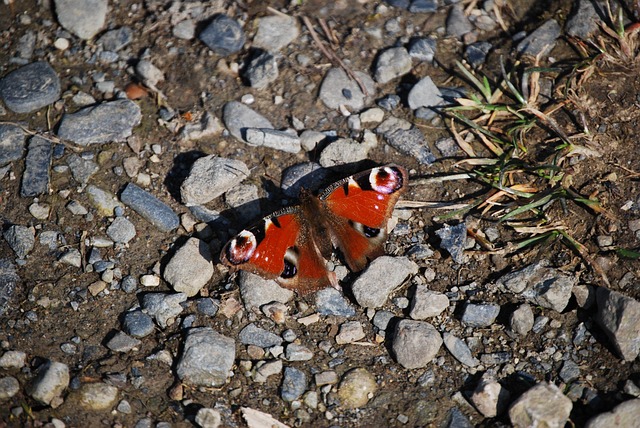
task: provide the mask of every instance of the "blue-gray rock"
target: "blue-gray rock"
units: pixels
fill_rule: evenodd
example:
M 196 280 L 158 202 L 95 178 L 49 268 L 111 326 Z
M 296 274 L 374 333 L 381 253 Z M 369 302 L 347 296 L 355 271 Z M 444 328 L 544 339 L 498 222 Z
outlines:
M 272 280 L 268 280 L 254 274 L 242 270 L 239 275 L 238 282 L 240 293 L 244 306 L 247 311 L 258 309 L 262 306 L 269 303 L 274 302 L 286 303 L 293 298 L 293 291 L 282 287 Z
M 163 273 L 163 277 L 172 287 L 176 292 L 183 292 L 189 297 L 196 296 L 211 278 L 214 272 L 211 250 L 208 243 L 197 238 L 193 237 L 187 240 L 182 247 L 178 249 L 168 262 Z
M 445 346 L 454 357 L 460 362 L 465 365 L 469 367 L 475 367 L 481 362 L 471 354 L 471 351 L 465 342 L 451 333 L 445 332 L 443 335 L 443 341 Z
M 465 57 L 468 63 L 474 67 L 476 67 L 485 63 L 487 55 L 493 46 L 491 43 L 484 41 L 480 41 L 469 45 L 465 50 Z
M 429 13 L 436 12 L 438 7 L 438 0 L 412 0 L 408 10 L 413 13 Z
M 558 23 L 553 18 L 544 23 L 519 43 L 516 48 L 517 52 L 522 55 L 527 55 L 536 58 L 549 53 L 555 46 L 556 40 L 561 36 L 561 29 Z
M 303 395 L 307 388 L 307 378 L 305 373 L 293 367 L 285 367 L 280 394 L 282 399 L 288 402 L 294 401 Z
M 291 132 L 268 129 L 247 128 L 246 133 L 246 142 L 252 146 L 260 146 L 291 153 L 298 153 L 301 149 L 301 144 L 300 139 L 295 132 Z
M 126 293 L 134 293 L 137 289 L 138 283 L 135 277 L 128 275 L 123 278 L 121 282 L 121 289 Z
M 108 8 L 108 0 L 55 0 L 55 5 L 56 15 L 61 25 L 68 31 L 85 40 L 90 39 L 100 31 L 104 25 Z
M 467 303 L 462 313 L 461 320 L 464 324 L 470 327 L 487 327 L 493 324 L 500 311 L 500 306 L 496 304 L 483 304 Z
M 241 343 L 245 345 L 253 345 L 265 348 L 279 345 L 284 341 L 281 337 L 275 334 L 256 326 L 253 322 L 241 330 L 238 337 Z
M 377 311 L 372 320 L 373 325 L 382 331 L 386 330 L 390 322 L 396 315 L 390 311 L 382 310 Z
M 9 259 L 0 259 L 0 316 L 4 315 L 9 308 L 9 305 L 16 289 L 16 286 L 20 280 L 20 278 L 17 272 L 16 267 Z
M 201 205 L 205 204 L 218 197 L 248 177 L 250 173 L 248 167 L 241 161 L 218 157 L 215 155 L 209 155 L 196 160 L 192 166 L 189 174 L 180 187 L 182 202 L 188 206 Z
M 133 350 L 137 348 L 141 345 L 141 341 L 128 335 L 124 332 L 118 331 L 106 344 L 107 348 L 115 352 L 120 352 L 125 353 Z
M 24 131 L 20 127 L 12 125 L 5 124 L 0 126 L 0 167 L 8 163 L 22 158 L 25 147 L 26 135 Z
M 497 352 L 481 354 L 480 357 L 480 361 L 486 366 L 488 366 L 504 364 L 511 361 L 513 357 L 511 352 L 502 351 L 504 352 Z
M 140 123 L 142 117 L 140 109 L 137 104 L 127 99 L 119 99 L 112 101 L 104 102 L 100 104 L 83 108 L 74 113 L 65 114 L 61 120 L 57 135 L 62 139 L 71 141 L 82 146 L 112 142 L 124 141 L 128 137 L 132 135 L 132 129 Z
M 640 330 L 640 302 L 632 298 L 615 291 L 607 289 L 600 286 L 596 292 L 597 305 L 598 311 L 596 319 L 601 328 L 603 329 L 613 344 L 625 361 L 634 361 L 638 356 L 640 352 L 640 335 L 637 334 Z
M 223 56 L 228 56 L 242 49 L 245 41 L 245 34 L 240 24 L 235 20 L 224 14 L 220 14 L 213 19 L 199 35 L 199 39 L 209 47 L 213 51 L 217 54 Z
M 520 270 L 506 274 L 496 281 L 497 285 L 506 291 L 520 294 L 528 301 L 537 305 L 559 312 L 563 311 L 567 305 L 571 296 L 572 288 L 577 282 L 577 277 L 574 275 L 569 275 L 557 269 L 547 267 L 547 262 L 541 260 L 540 262 L 530 265 Z
M 4 401 L 16 395 L 20 390 L 20 385 L 19 381 L 15 378 L 11 376 L 4 376 L 0 378 L 0 400 Z
M 204 298 L 196 299 L 196 307 L 198 312 L 202 314 L 210 317 L 214 317 L 217 313 L 219 309 L 219 305 L 212 299 L 208 297 Z
M 143 296 L 141 308 L 148 314 L 153 317 L 161 328 L 165 328 L 175 322 L 175 318 L 183 312 L 183 307 L 180 305 L 188 299 L 185 293 L 150 293 Z
M 362 109 L 375 94 L 375 84 L 369 75 L 360 71 L 353 72 L 363 84 L 366 90 L 366 95 L 362 90 L 357 82 L 349 77 L 343 69 L 339 68 L 330 68 L 326 74 L 321 84 L 319 93 L 319 97 L 326 107 L 333 109 L 338 109 L 341 105 L 352 111 L 358 111 Z
M 58 76 L 51 66 L 45 62 L 34 62 L 11 72 L 0 80 L 0 98 L 2 98 L 6 106 L 15 113 L 30 113 L 53 103 L 59 99 L 61 92 L 60 82 Z
M 454 407 L 449 410 L 446 418 L 440 428 L 473 428 L 474 426 L 459 408 Z
M 410 0 L 384 0 L 385 2 L 391 6 L 404 9 L 408 9 L 410 2 Z
M 98 39 L 97 44 L 102 46 L 105 51 L 117 52 L 130 44 L 133 40 L 133 30 L 129 27 L 125 26 L 112 30 L 106 32 Z
M 285 16 L 274 15 L 259 18 L 258 28 L 251 47 L 265 50 L 273 53 L 278 51 L 297 39 L 300 31 L 296 19 L 289 16 Z
M 534 316 L 533 312 L 531 308 L 527 303 L 523 303 L 511 314 L 510 319 L 510 326 L 513 332 L 522 336 L 525 336 L 528 332 L 532 330 L 534 322 Z
M 124 217 L 116 217 L 106 230 L 107 236 L 116 242 L 121 243 L 127 243 L 133 239 L 136 235 L 136 231 L 135 227 L 132 222 Z
M 348 317 L 353 317 L 356 313 L 354 308 L 344 296 L 344 295 L 334 288 L 332 287 L 328 287 L 317 292 L 315 296 L 316 309 L 321 314 L 326 316 L 330 315 Z
M 142 338 L 147 336 L 155 331 L 155 325 L 152 318 L 141 310 L 137 309 L 125 313 L 122 323 L 122 327 L 124 332 L 136 338 Z
M 246 131 L 248 128 L 269 129 L 274 129 L 274 127 L 269 120 L 244 104 L 236 101 L 231 101 L 226 103 L 223 109 L 223 121 L 230 134 L 240 141 L 246 142 Z
M 411 40 L 408 48 L 408 52 L 411 58 L 430 63 L 434 63 L 433 62 L 437 47 L 437 42 L 435 38 L 429 37 L 425 37 L 423 38 L 415 38 Z
M 36 33 L 30 30 L 20 37 L 15 47 L 17 57 L 12 58 L 12 61 L 22 64 L 26 64 L 32 57 L 35 49 L 36 41 Z
M 19 259 L 24 259 L 33 248 L 35 241 L 35 232 L 33 228 L 25 226 L 15 225 L 10 225 L 3 233 L 4 238 Z
M 409 107 L 413 110 L 423 107 L 432 108 L 439 106 L 443 101 L 441 92 L 428 75 L 416 83 L 409 92 L 407 100 Z
M 374 70 L 374 75 L 376 82 L 383 84 L 387 83 L 396 78 L 409 73 L 412 67 L 411 57 L 404 47 L 395 47 L 384 50 L 378 57 L 375 63 Z
M 467 235 L 467 230 L 466 223 L 463 222 L 453 226 L 446 224 L 435 233 L 441 238 L 441 247 L 445 249 L 451 256 L 455 263 L 464 264 L 464 254 L 463 252 L 465 247 Z
M 208 327 L 190 328 L 186 334 L 182 353 L 176 367 L 176 372 L 179 378 L 185 383 L 196 386 L 219 387 L 225 384 L 235 361 L 235 344 L 234 340 L 219 333 Z
M 383 306 L 386 302 L 390 293 L 392 292 L 404 282 L 407 277 L 414 275 L 418 272 L 418 266 L 412 261 L 405 257 L 381 256 L 371 262 L 367 268 L 354 282 L 352 288 L 353 295 L 360 306 L 371 308 L 377 308 Z
M 599 28 L 598 24 L 603 22 L 599 17 L 592 1 L 588 0 L 578 0 L 573 6 L 574 10 L 565 25 L 565 30 L 568 35 L 586 40 L 591 36 L 597 32 Z
M 293 165 L 285 169 L 282 173 L 280 185 L 285 195 L 293 198 L 298 197 L 302 188 L 313 191 L 317 190 L 320 183 L 325 183 L 330 174 L 330 172 L 317 163 L 313 162 L 306 162 Z
M 87 184 L 90 178 L 97 172 L 99 168 L 96 162 L 90 159 L 85 159 L 78 155 L 73 153 L 68 156 L 67 160 L 67 164 L 70 169 L 74 179 L 83 187 Z
M 377 101 L 377 105 L 385 110 L 390 111 L 394 109 L 400 104 L 401 100 L 400 96 L 393 94 L 391 94 L 384 97 Z
M 566 383 L 568 384 L 579 378 L 580 374 L 580 367 L 574 361 L 570 360 L 565 360 L 559 373 L 560 378 Z
M 285 352 L 285 358 L 289 361 L 307 361 L 313 359 L 313 353 L 310 349 L 305 346 L 293 343 L 287 345 Z
M 451 9 L 447 18 L 446 23 L 446 31 L 447 35 L 452 36 L 458 38 L 462 37 L 473 30 L 473 26 L 464 12 L 462 5 L 454 5 Z
M 430 165 L 435 162 L 436 159 L 428 146 L 424 135 L 420 129 L 414 127 L 408 130 L 402 129 L 398 129 L 385 133 L 384 136 L 387 143 L 401 152 L 415 158 L 420 163 L 424 165 Z
M 28 151 L 25 163 L 20 192 L 22 197 L 32 197 L 49 192 L 50 170 L 52 155 L 52 146 L 50 141 L 38 136 L 34 136 L 29 140 L 28 147 Z
M 180 223 L 179 218 L 175 212 L 167 205 L 148 192 L 142 189 L 133 183 L 128 183 L 120 195 L 121 201 L 159 229 L 164 232 L 169 232 L 177 228 Z
M 404 319 L 397 323 L 392 340 L 392 349 L 397 362 L 407 369 L 412 369 L 425 367 L 431 362 L 438 352 L 443 342 L 442 338 L 434 326 L 426 322 L 409 320 Z
M 258 90 L 264 89 L 268 87 L 270 83 L 274 82 L 279 77 L 278 68 L 275 56 L 268 52 L 264 51 L 251 59 L 243 74 L 243 77 L 248 80 L 250 86 Z
M 68 366 L 62 363 L 48 360 L 36 369 L 35 375 L 28 383 L 25 387 L 26 394 L 30 396 L 38 402 L 45 405 L 49 405 L 54 398 L 61 396 L 64 390 L 68 387 L 70 379 Z

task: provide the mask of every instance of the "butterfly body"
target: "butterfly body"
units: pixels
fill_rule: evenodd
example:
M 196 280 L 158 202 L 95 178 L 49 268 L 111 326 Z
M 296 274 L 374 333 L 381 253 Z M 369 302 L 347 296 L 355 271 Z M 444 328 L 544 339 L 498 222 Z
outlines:
M 269 279 L 274 279 L 282 286 L 305 294 L 330 285 L 337 286 L 337 280 L 334 273 L 327 270 L 326 263 L 335 248 L 339 249 L 350 269 L 357 272 L 363 269 L 369 261 L 383 254 L 387 233 L 386 224 L 399 197 L 407 188 L 408 175 L 405 169 L 396 165 L 387 165 L 356 174 L 335 183 L 316 196 L 305 190 L 301 192 L 299 205 L 285 208 L 266 217 L 250 228 L 242 231 L 228 242 L 222 250 L 220 260 L 234 270 L 240 269 L 249 271 Z

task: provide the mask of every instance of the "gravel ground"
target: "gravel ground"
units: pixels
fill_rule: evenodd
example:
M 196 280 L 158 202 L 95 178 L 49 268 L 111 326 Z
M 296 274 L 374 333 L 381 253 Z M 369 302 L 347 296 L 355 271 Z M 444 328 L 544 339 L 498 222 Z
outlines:
M 616 40 L 605 4 L 585 0 L 546 2 L 519 0 L 454 1 L 434 0 L 256 2 L 129 0 L 5 0 L 0 6 L 0 321 L 0 426 L 216 427 L 221 426 L 403 426 L 632 427 L 640 415 L 640 298 L 638 262 L 626 252 L 640 246 L 639 158 L 635 149 L 640 83 L 634 34 Z M 562 129 L 576 146 L 565 168 L 572 180 L 566 187 L 599 200 L 606 209 L 595 213 L 557 203 L 547 213 L 584 247 L 576 252 L 556 241 L 515 252 L 508 247 L 518 238 L 510 228 L 479 212 L 444 221 L 430 203 L 465 204 L 485 190 L 480 182 L 440 180 L 483 143 L 479 134 L 453 134 L 442 109 L 472 95 L 474 87 L 458 73 L 457 60 L 494 82 L 502 77 L 501 67 L 544 66 L 539 111 L 560 111 L 546 127 Z M 351 174 L 391 162 L 407 168 L 411 184 L 393 213 L 386 254 L 372 261 L 363 272 L 349 272 L 338 254 L 329 264 L 343 286 L 301 295 L 248 272 L 232 273 L 218 260 L 222 246 L 235 234 L 271 212 L 295 202 L 301 188 L 317 190 Z M 529 150 L 542 159 L 549 137 L 536 130 L 541 143 Z M 630 2 L 621 6 L 629 24 L 638 12 Z

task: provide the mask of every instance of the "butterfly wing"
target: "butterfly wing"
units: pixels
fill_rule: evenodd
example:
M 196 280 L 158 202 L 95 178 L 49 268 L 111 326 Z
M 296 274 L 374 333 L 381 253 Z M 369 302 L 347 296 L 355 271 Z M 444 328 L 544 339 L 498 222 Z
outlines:
M 220 261 L 234 270 L 244 270 L 255 273 L 267 279 L 274 279 L 283 287 L 296 290 L 302 295 L 334 283 L 333 273 L 326 270 L 325 260 L 321 256 L 311 239 L 308 227 L 302 218 L 299 207 L 290 207 L 270 215 L 250 228 L 242 231 L 228 242 L 221 252 Z
M 387 235 L 386 224 L 398 199 L 408 186 L 408 173 L 403 167 L 391 164 L 359 173 L 338 182 L 326 189 L 320 196 L 326 208 L 328 220 L 334 243 L 343 254 L 350 269 L 354 271 L 361 271 L 368 262 L 384 253 L 384 244 Z

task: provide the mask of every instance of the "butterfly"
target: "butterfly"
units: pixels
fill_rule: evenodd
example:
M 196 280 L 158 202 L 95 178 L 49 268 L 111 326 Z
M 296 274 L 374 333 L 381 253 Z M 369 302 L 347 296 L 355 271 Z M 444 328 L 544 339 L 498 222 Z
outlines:
M 289 206 L 273 213 L 251 227 L 240 232 L 223 247 L 220 257 L 221 262 L 233 271 L 244 270 L 257 274 L 267 279 L 273 279 L 283 287 L 294 290 L 303 295 L 331 285 L 338 288 L 338 283 L 335 273 L 327 269 L 326 264 L 335 248 L 339 249 L 350 271 L 359 272 L 372 260 L 384 254 L 384 245 L 387 235 L 387 222 L 399 197 L 405 192 L 408 186 L 408 173 L 402 166 L 390 164 L 361 172 L 336 182 L 316 196 L 305 189 L 301 189 L 299 205 Z

